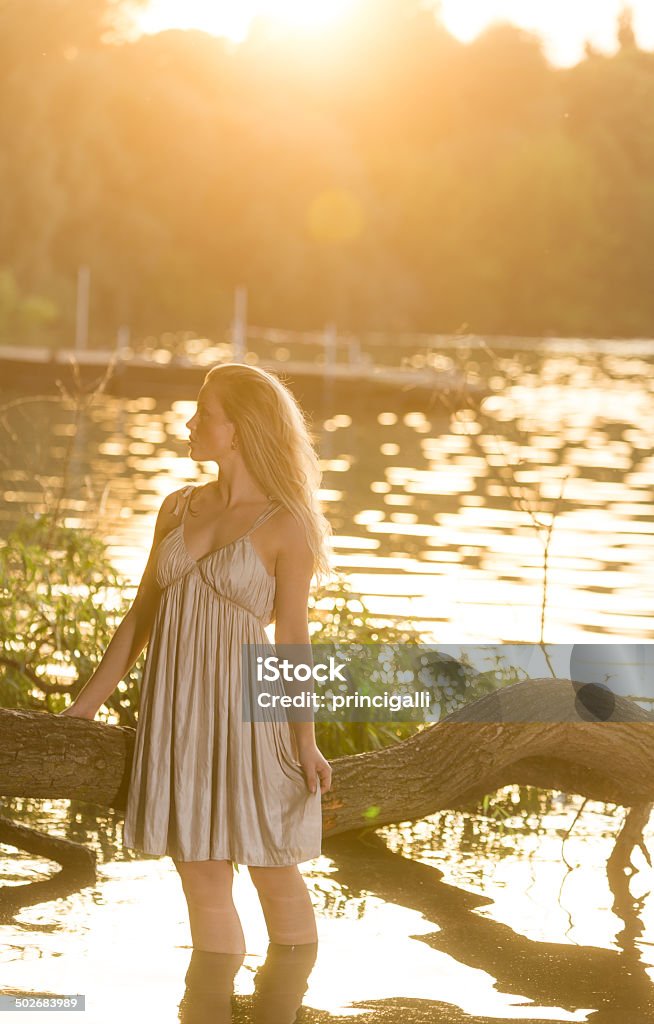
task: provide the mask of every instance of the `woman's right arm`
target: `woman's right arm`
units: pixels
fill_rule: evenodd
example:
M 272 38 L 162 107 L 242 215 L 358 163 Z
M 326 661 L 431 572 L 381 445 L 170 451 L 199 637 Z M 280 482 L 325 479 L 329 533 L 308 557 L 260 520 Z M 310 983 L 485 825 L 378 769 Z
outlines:
M 148 642 L 159 598 L 160 589 L 156 580 L 155 566 L 157 549 L 162 540 L 179 521 L 173 513 L 179 490 L 165 497 L 158 514 L 150 554 L 132 605 L 116 630 L 98 666 L 71 706 L 59 715 L 84 718 L 92 720 L 122 679 L 127 675 Z

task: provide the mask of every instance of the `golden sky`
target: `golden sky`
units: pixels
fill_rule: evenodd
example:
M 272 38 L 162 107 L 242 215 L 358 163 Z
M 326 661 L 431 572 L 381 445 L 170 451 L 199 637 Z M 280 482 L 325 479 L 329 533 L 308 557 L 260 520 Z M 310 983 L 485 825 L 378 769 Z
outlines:
M 582 58 L 584 42 L 588 38 L 596 48 L 604 52 L 613 52 L 616 47 L 616 20 L 625 0 L 441 0 L 442 19 L 450 32 L 463 41 L 469 41 L 493 20 L 502 18 L 539 33 L 543 38 L 548 57 L 555 64 L 572 65 Z M 257 14 L 263 14 L 293 28 L 318 32 L 345 14 L 355 0 L 237 0 L 150 0 L 150 7 L 138 17 L 139 28 L 146 32 L 155 32 L 167 28 L 199 28 L 238 42 L 247 35 L 249 24 Z M 635 29 L 640 45 L 645 49 L 654 49 L 654 0 L 631 0 Z

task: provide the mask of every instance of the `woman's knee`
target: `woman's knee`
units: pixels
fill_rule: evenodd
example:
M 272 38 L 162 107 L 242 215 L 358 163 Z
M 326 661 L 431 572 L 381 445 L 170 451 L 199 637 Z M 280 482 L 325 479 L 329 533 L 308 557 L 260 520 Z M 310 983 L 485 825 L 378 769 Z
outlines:
M 179 874 L 184 892 L 188 900 L 192 902 L 203 902 L 208 896 L 213 901 L 222 899 L 226 900 L 231 899 L 231 894 L 233 882 L 233 866 L 231 860 L 209 861 L 196 861 L 184 862 L 173 859 L 176 868 Z
M 296 894 L 306 887 L 297 865 L 278 867 L 261 867 L 249 866 L 248 869 L 253 883 L 260 894 L 265 895 L 276 895 L 284 893 L 291 893 Z

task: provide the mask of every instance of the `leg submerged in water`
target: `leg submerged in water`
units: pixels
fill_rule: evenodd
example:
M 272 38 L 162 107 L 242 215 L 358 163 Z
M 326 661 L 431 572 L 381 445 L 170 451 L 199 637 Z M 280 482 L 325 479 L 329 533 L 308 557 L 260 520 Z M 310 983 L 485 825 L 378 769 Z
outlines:
M 316 960 L 318 942 L 287 945 L 276 943 L 269 943 L 266 961 L 256 974 L 253 1006 L 253 1024 L 294 1024 L 308 985 L 308 979 Z
M 232 1001 L 235 976 L 244 960 L 244 954 L 214 953 L 193 949 L 185 980 L 186 987 L 179 1009 L 179 1024 L 232 1024 Z
M 307 887 L 297 865 L 281 867 L 249 867 L 250 874 L 259 896 L 270 940 L 266 960 L 256 975 L 253 1007 L 255 1024 L 293 1024 L 307 988 L 308 979 L 317 957 L 318 939 L 315 915 Z

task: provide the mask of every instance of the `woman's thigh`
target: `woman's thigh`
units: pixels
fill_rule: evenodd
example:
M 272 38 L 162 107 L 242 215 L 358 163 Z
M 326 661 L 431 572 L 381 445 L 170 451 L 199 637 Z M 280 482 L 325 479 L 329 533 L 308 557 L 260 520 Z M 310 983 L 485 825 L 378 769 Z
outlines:
M 227 899 L 231 897 L 233 881 L 233 866 L 231 860 L 179 861 L 172 858 L 180 877 L 183 889 L 187 899 L 193 902 L 207 897 Z

